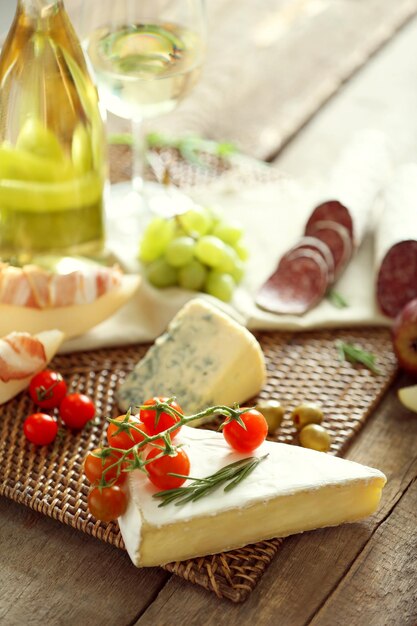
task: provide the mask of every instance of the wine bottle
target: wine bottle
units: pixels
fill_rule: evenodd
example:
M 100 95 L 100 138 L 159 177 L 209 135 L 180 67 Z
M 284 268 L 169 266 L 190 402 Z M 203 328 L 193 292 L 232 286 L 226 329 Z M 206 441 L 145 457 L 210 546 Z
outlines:
M 26 263 L 45 254 L 98 256 L 103 248 L 104 237 L 103 196 L 106 161 L 103 122 L 98 101 L 97 91 L 89 75 L 83 53 L 61 0 L 18 0 L 16 15 L 0 55 L 0 260 Z

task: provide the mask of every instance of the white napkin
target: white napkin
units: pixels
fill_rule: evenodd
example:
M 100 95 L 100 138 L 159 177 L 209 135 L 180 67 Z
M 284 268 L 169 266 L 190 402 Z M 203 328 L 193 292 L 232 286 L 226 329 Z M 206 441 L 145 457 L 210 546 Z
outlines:
M 254 303 L 255 292 L 274 270 L 280 257 L 302 236 L 305 224 L 314 204 L 319 189 L 315 185 L 303 186 L 285 177 L 275 182 L 251 184 L 247 186 L 226 177 L 206 187 L 193 188 L 188 191 L 196 201 L 204 205 L 219 207 L 227 217 L 240 220 L 244 227 L 250 256 L 244 281 L 236 290 L 233 301 L 227 305 L 216 300 L 216 304 L 241 321 L 252 330 L 298 330 L 365 325 L 389 326 L 391 321 L 379 313 L 375 301 L 375 275 L 372 237 L 368 235 L 341 278 L 335 286 L 335 290 L 343 296 L 349 306 L 340 310 L 325 299 L 315 308 L 301 316 L 272 314 L 261 310 Z M 143 279 L 140 289 L 133 299 L 116 314 L 81 337 L 67 341 L 61 351 L 66 352 L 152 341 L 165 330 L 168 323 L 179 309 L 197 293 L 174 288 L 156 290 Z M 129 228 L 123 223 L 123 233 L 114 222 L 111 227 L 111 244 L 129 271 L 141 271 L 135 257 L 138 249 L 136 232 L 129 240 Z

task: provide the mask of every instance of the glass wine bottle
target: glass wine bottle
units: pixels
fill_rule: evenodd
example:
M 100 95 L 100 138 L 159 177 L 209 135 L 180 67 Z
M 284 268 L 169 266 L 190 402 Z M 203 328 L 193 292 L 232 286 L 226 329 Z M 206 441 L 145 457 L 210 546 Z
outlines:
M 103 194 L 105 178 L 105 164 L 104 131 L 96 89 L 89 75 L 83 53 L 61 0 L 18 0 L 16 15 L 0 55 L 0 259 L 22 264 L 46 254 L 100 256 L 104 239 Z

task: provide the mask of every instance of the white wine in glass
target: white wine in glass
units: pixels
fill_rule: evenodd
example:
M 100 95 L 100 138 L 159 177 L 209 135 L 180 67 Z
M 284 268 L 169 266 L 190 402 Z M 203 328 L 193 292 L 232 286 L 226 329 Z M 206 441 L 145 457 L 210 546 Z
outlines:
M 162 24 L 130 24 L 113 31 L 106 27 L 95 30 L 85 43 L 86 50 L 93 65 L 102 100 L 108 110 L 118 116 L 129 119 L 153 117 L 173 110 L 180 99 L 184 98 L 196 82 L 200 72 L 203 55 L 203 41 L 197 33 L 175 24 L 166 23 Z
M 132 126 L 133 156 L 132 183 L 136 196 L 136 213 L 145 213 L 149 208 L 155 188 L 147 187 L 145 203 L 143 191 L 143 173 L 145 150 L 142 125 L 144 119 L 172 111 L 180 100 L 187 96 L 199 76 L 205 53 L 205 11 L 204 0 L 91 0 L 82 2 L 79 13 L 78 30 L 95 75 L 101 101 L 107 110 L 120 117 L 131 120 Z M 134 200 L 131 193 L 127 204 L 132 207 Z

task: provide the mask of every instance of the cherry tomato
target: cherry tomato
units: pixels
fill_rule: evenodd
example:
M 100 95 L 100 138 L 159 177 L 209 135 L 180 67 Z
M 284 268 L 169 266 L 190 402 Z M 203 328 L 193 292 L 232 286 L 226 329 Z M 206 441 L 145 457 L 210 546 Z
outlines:
M 58 431 L 58 425 L 56 420 L 48 414 L 40 413 L 35 413 L 28 416 L 25 421 L 23 427 L 26 438 L 35 445 L 49 445 L 55 438 Z
M 60 373 L 50 370 L 44 370 L 35 375 L 32 379 L 29 386 L 29 393 L 31 398 L 35 404 L 42 408 L 49 408 L 47 409 L 58 407 L 65 396 L 67 392 L 67 386 Z
M 175 456 L 165 455 L 153 461 L 146 465 L 149 479 L 155 486 L 162 490 L 171 489 L 179 487 L 185 482 L 186 478 L 180 478 L 167 475 L 170 473 L 176 473 L 188 476 L 190 472 L 190 464 L 189 457 L 183 449 L 178 449 Z M 152 459 L 162 453 L 159 449 L 154 448 L 150 450 L 147 456 L 147 460 Z
M 110 487 L 105 487 L 100 490 L 98 487 L 94 487 L 90 492 L 88 496 L 88 507 L 92 515 L 98 520 L 106 522 L 114 520 L 125 512 L 127 505 L 127 497 L 124 491 L 117 485 L 114 485 Z
M 61 402 L 59 410 L 60 416 L 65 425 L 72 429 L 77 430 L 81 429 L 95 416 L 95 408 L 94 404 L 89 397 L 83 394 L 74 393 L 66 396 Z
M 266 437 L 268 430 L 268 425 L 263 415 L 255 409 L 250 410 L 241 414 L 241 418 L 246 427 L 246 430 L 235 420 L 224 422 L 223 433 L 225 439 L 231 447 L 240 452 L 251 452 L 262 444 Z
M 157 411 L 154 409 L 140 409 L 140 419 L 146 426 L 148 434 L 152 436 L 164 431 L 172 426 L 181 419 L 177 416 L 173 416 L 165 412 L 161 413 L 157 422 Z M 158 401 L 163 402 L 167 402 L 169 398 L 163 397 L 153 397 L 143 404 L 151 406 L 155 405 Z M 182 414 L 183 412 L 177 402 L 173 401 L 168 405 Z M 181 427 L 179 427 L 170 433 L 171 439 L 173 439 L 178 433 Z
M 107 438 L 110 446 L 126 450 L 130 448 L 137 443 L 143 442 L 144 438 L 140 433 L 133 429 L 129 428 L 129 425 L 132 425 L 147 433 L 145 425 L 139 420 L 137 416 L 130 416 L 126 422 L 126 415 L 122 415 L 115 418 L 118 423 L 126 424 L 124 431 L 117 432 L 120 427 L 112 423 L 110 423 L 107 429 Z
M 121 455 L 108 450 L 108 456 L 105 452 L 103 457 L 103 448 L 97 448 L 90 452 L 89 452 L 84 461 L 84 473 L 91 484 L 97 484 L 101 479 L 104 471 L 118 460 Z M 103 474 L 106 481 L 110 481 L 116 478 L 117 474 L 117 467 L 115 466 Z M 127 476 L 126 472 L 121 471 L 115 484 L 123 484 L 126 480 Z

